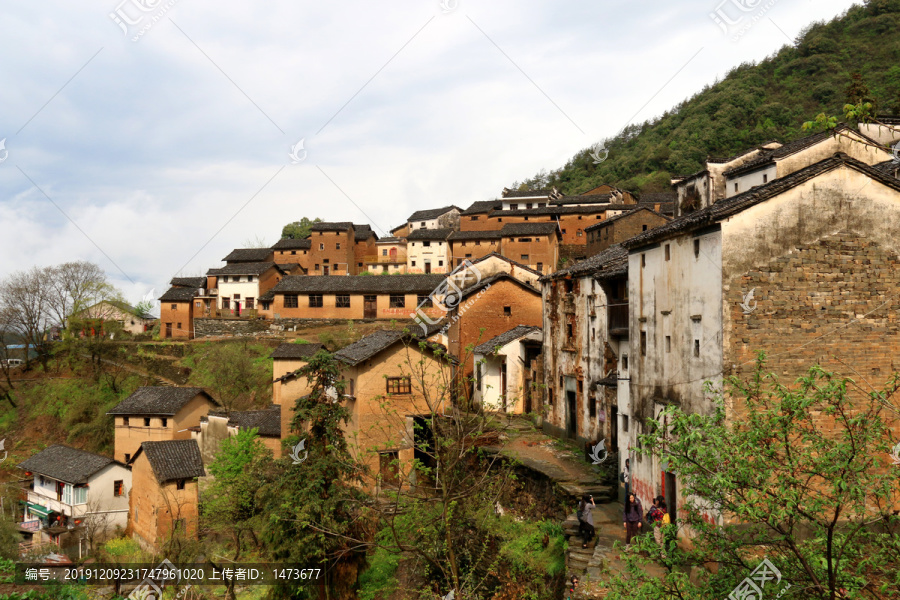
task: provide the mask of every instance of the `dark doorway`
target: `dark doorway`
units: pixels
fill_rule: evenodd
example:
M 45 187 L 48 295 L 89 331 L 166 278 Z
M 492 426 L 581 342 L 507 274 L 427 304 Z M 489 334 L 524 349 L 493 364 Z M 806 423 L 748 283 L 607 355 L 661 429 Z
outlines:
M 540 343 L 525 342 L 525 373 L 523 394 L 524 396 L 524 413 L 529 414 L 534 410 L 532 401 L 533 393 L 532 389 L 535 376 L 536 366 L 540 359 L 542 347 Z
M 676 523 L 676 518 L 677 512 L 676 508 L 677 488 L 676 477 L 675 473 L 665 472 L 664 495 L 670 517 L 672 523 Z
M 171 338 L 172 336 L 172 323 L 166 323 L 165 336 L 167 338 Z
M 328 275 L 330 274 L 329 267 L 328 265 L 323 265 L 322 270 L 323 268 L 323 275 L 327 276 Z
M 374 295 L 364 295 L 364 318 L 371 319 L 377 318 L 377 297 Z
M 426 274 L 430 274 L 431 272 L 431 263 L 428 261 L 427 260 L 424 264 L 424 271 Z
M 566 423 L 567 437 L 574 439 L 577 434 L 577 430 L 576 426 L 577 422 L 576 417 L 576 392 L 571 390 L 566 391 L 567 408 Z
M 609 424 L 610 430 L 610 437 L 609 452 L 618 452 L 618 409 L 617 405 L 612 405 L 610 408 Z

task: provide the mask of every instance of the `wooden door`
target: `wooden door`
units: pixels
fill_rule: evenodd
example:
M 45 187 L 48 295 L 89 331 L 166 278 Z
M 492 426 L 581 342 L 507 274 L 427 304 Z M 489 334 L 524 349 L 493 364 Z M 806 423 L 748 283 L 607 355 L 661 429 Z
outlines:
M 377 297 L 374 295 L 364 295 L 364 318 L 371 319 L 377 318 Z

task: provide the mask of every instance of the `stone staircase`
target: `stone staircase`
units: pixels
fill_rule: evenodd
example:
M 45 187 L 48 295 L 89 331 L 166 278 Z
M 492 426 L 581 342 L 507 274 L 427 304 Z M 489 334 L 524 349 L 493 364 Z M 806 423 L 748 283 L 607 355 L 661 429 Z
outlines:
M 582 548 L 582 540 L 579 533 L 577 516 L 571 513 L 563 523 L 564 532 L 567 537 L 568 547 L 566 560 L 567 576 L 576 575 L 582 577 L 586 574 L 593 579 L 599 578 L 602 569 L 609 566 L 609 555 L 612 551 L 613 542 L 624 539 L 620 514 L 622 507 L 608 496 L 599 497 L 595 493 L 594 497 L 596 505 L 592 510 L 596 531 L 596 535 L 587 548 Z

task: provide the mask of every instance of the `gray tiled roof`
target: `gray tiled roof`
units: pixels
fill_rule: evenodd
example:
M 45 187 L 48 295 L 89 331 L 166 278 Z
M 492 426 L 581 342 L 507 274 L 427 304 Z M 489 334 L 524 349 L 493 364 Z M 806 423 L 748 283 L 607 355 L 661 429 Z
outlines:
M 471 295 L 480 291 L 489 285 L 492 285 L 498 281 L 506 279 L 515 283 L 527 290 L 539 295 L 541 294 L 540 290 L 529 283 L 521 280 L 508 273 L 501 272 L 481 280 L 478 284 L 469 286 L 462 291 L 461 299 L 464 299 Z
M 156 478 L 159 483 L 164 483 L 175 480 L 196 478 L 205 476 L 201 455 L 197 441 L 192 439 L 190 440 L 172 440 L 152 442 L 142 442 L 140 448 L 131 461 L 132 465 L 141 452 L 145 454 Z
M 311 227 L 311 231 L 345 231 L 354 226 L 352 222 L 320 222 L 318 223 L 314 223 Z
M 639 207 L 611 217 L 584 228 L 584 231 L 591 231 L 600 229 L 625 217 L 633 215 L 641 211 L 647 211 L 653 214 L 661 217 L 667 220 L 671 220 L 671 218 L 665 215 L 655 211 L 646 206 L 639 206 Z
M 489 354 L 494 352 L 495 348 L 504 346 L 513 341 L 535 331 L 541 331 L 541 327 L 519 325 L 510 330 L 503 333 L 474 348 L 474 353 L 481 354 Z
M 404 243 L 404 239 L 396 237 L 382 237 L 377 240 L 377 243 L 398 244 Z
M 159 299 L 162 302 L 177 302 L 190 301 L 198 294 L 198 288 L 176 287 L 172 287 L 164 293 Z
M 267 260 L 272 253 L 272 248 L 245 248 L 243 249 L 235 249 L 228 255 L 222 259 L 225 262 L 249 262 L 247 263 L 263 262 Z
M 505 225 L 501 230 L 501 236 L 506 237 L 529 235 L 549 235 L 558 232 L 558 226 L 556 222 L 550 222 L 548 223 L 510 223 Z
M 208 270 L 207 274 L 215 276 L 220 275 L 259 275 L 274 267 L 279 267 L 275 262 L 247 262 L 245 263 L 233 263 L 220 268 L 213 268 Z
M 269 357 L 275 359 L 306 359 L 314 355 L 325 346 L 319 343 L 309 343 L 305 344 L 293 343 L 281 343 Z
M 192 288 L 204 288 L 206 285 L 206 277 L 175 277 L 170 282 L 170 286 Z
M 115 415 L 175 415 L 182 407 L 199 394 L 212 398 L 200 387 L 180 387 L 157 386 L 153 387 L 141 387 L 106 414 Z
M 275 243 L 271 248 L 275 250 L 286 250 L 307 249 L 311 249 L 311 241 L 309 237 L 300 239 L 284 238 Z
M 622 243 L 623 247 L 630 250 L 665 239 L 672 238 L 684 232 L 706 227 L 773 197 L 831 170 L 845 166 L 860 172 L 900 192 L 900 180 L 843 153 L 837 153 L 833 156 L 783 177 L 774 179 L 768 183 L 754 187 L 745 192 L 720 201 L 710 206 L 678 218 L 662 226 L 642 233 Z
M 20 469 L 72 484 L 81 484 L 86 483 L 90 477 L 111 463 L 119 464 L 112 458 L 77 449 L 62 445 L 53 445 L 33 455 L 18 465 Z
M 553 191 L 553 189 L 529 190 L 512 190 L 505 188 L 504 189 L 501 196 L 505 199 L 528 197 L 548 197 Z
M 569 277 L 577 277 L 589 274 L 599 279 L 605 279 L 627 275 L 628 259 L 628 252 L 620 245 L 616 244 L 611 246 L 599 253 L 576 263 L 572 266 L 541 278 L 541 282 Z
M 455 231 L 447 238 L 451 241 L 462 240 L 491 240 L 496 239 L 498 240 L 502 238 L 501 232 L 498 230 L 491 230 L 489 231 Z
M 357 242 L 364 242 L 373 236 L 377 241 L 377 236 L 369 224 L 354 224 L 354 232 L 355 230 L 354 239 Z
M 370 293 L 374 294 L 383 293 L 429 293 L 444 281 L 446 275 L 434 274 L 422 274 L 418 275 L 381 275 L 359 276 L 288 276 L 271 289 L 272 295 L 283 293 Z
M 273 404 L 263 410 L 233 411 L 229 413 L 222 411 L 211 411 L 208 415 L 222 417 L 227 416 L 230 425 L 236 426 L 240 429 L 250 429 L 257 428 L 260 436 L 273 437 L 280 437 L 281 433 L 281 405 Z
M 416 211 L 406 220 L 409 222 L 430 220 L 435 219 L 453 210 L 461 211 L 461 209 L 453 205 L 438 208 Z
M 334 354 L 335 358 L 351 366 L 355 366 L 373 357 L 385 349 L 401 341 L 417 347 L 422 340 L 419 327 L 415 326 L 407 330 L 379 330 L 340 350 Z M 455 362 L 455 358 L 448 354 L 443 346 L 428 342 L 427 346 L 433 350 L 439 350 L 451 361 Z
M 407 235 L 407 241 L 432 240 L 438 240 L 442 241 L 447 239 L 454 231 L 453 229 L 415 229 Z
M 555 205 L 588 204 L 606 204 L 610 203 L 613 197 L 612 194 L 591 194 L 589 195 L 580 195 L 564 196 L 561 198 L 555 199 L 551 199 L 551 203 Z
M 500 208 L 502 205 L 502 200 L 489 200 L 485 201 L 477 201 L 460 213 L 462 215 L 486 213 L 496 208 Z
M 495 252 L 492 252 L 472 261 L 473 265 L 491 258 L 496 258 L 507 262 L 516 267 L 530 272 L 537 275 L 541 275 L 540 272 L 528 266 Z

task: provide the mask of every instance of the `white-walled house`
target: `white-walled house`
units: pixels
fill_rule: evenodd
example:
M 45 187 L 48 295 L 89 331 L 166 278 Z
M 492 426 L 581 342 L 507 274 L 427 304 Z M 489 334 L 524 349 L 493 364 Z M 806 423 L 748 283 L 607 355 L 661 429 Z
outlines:
M 541 327 L 520 325 L 474 348 L 473 357 L 476 382 L 473 399 L 486 410 L 520 414 L 539 412 L 541 394 L 530 385 L 534 381 L 532 361 L 540 360 L 542 337 Z
M 413 213 L 407 220 L 408 232 L 412 232 L 422 229 L 449 229 L 458 230 L 461 209 L 453 205 L 443 207 L 418 211 Z
M 126 331 L 136 335 L 150 330 L 157 319 L 153 316 L 142 312 L 135 307 L 124 302 L 113 300 L 103 300 L 77 313 L 76 320 L 69 324 L 70 328 L 73 324 L 76 326 L 89 327 L 92 321 L 100 322 L 101 326 L 103 322 L 116 322 Z M 83 331 L 82 334 L 88 334 L 88 331 Z M 95 333 L 99 333 L 95 328 Z
M 232 311 L 236 314 L 241 311 L 258 309 L 258 299 L 273 287 L 288 273 L 291 266 L 287 265 L 280 265 L 273 262 L 246 262 L 229 264 L 224 267 L 211 269 L 207 273 L 207 278 L 215 278 L 217 304 L 216 308 L 223 311 Z
M 61 445 L 53 445 L 34 455 L 17 466 L 29 476 L 33 478 L 27 490 L 27 500 L 25 510 L 25 529 L 38 530 L 57 544 L 61 535 L 83 526 L 94 527 L 100 537 L 112 534 L 118 526 L 124 530 L 128 521 L 129 495 L 132 485 L 131 470 L 112 458 Z
M 420 229 L 407 234 L 407 272 L 413 274 L 427 274 L 432 273 L 437 274 L 448 273 L 452 270 L 451 263 L 449 236 L 454 232 L 450 229 Z

